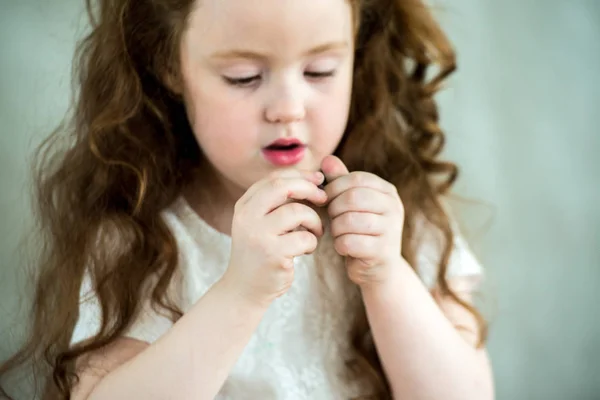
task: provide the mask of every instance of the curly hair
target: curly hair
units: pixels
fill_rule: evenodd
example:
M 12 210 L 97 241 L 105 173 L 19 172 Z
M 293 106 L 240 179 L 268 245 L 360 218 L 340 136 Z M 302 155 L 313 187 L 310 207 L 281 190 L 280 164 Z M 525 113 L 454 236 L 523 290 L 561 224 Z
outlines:
M 177 198 L 204 161 L 187 120 L 182 100 L 169 89 L 172 85 L 165 80 L 179 77 L 179 43 L 195 1 L 189 0 L 85 0 L 92 29 L 76 50 L 74 69 L 76 91 L 72 117 L 41 145 L 36 155 L 36 212 L 42 248 L 32 312 L 31 334 L 21 350 L 0 366 L 0 377 L 31 359 L 47 380 L 45 398 L 70 398 L 70 391 L 78 379 L 74 362 L 82 355 L 103 347 L 124 333 L 136 317 L 149 277 L 157 277 L 151 288 L 152 306 L 167 310 L 175 322 L 182 313 L 165 293 L 178 264 L 176 242 L 159 213 Z M 447 39 L 422 0 L 350 0 L 356 23 L 356 48 L 351 108 L 346 130 L 336 153 L 351 170 L 370 171 L 396 185 L 406 210 L 403 255 L 410 264 L 415 266 L 416 248 L 410 244 L 416 228 L 416 215 L 422 215 L 443 233 L 444 245 L 436 280 L 438 290 L 472 312 L 479 324 L 480 345 L 485 341 L 486 325 L 479 312 L 452 292 L 445 277 L 453 240 L 451 224 L 439 200 L 457 178 L 457 166 L 437 159 L 445 143 L 434 98 L 445 78 L 455 70 L 455 54 Z M 348 368 L 371 380 L 376 391 L 371 398 L 388 400 L 391 396 L 363 308 L 355 312 L 351 340 L 355 351 Z M 85 271 L 90 272 L 102 311 L 101 329 L 92 339 L 72 346 L 70 340 L 78 315 L 80 285 Z M 116 254 L 105 248 L 117 236 L 123 250 Z M 429 80 L 426 73 L 431 66 L 438 66 L 438 74 Z M 0 395 L 9 396 L 0 386 Z

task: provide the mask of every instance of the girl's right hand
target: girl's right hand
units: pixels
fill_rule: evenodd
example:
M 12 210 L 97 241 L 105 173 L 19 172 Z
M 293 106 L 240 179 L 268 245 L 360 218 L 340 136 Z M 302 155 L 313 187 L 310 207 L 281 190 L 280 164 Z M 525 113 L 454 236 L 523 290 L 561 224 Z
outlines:
M 229 266 L 222 279 L 235 293 L 262 306 L 267 306 L 276 298 L 285 293 L 292 284 L 294 274 L 293 263 L 294 257 L 311 253 L 317 248 L 317 238 L 323 235 L 322 221 L 316 211 L 297 201 L 306 201 L 322 207 L 328 199 L 324 191 L 317 186 L 324 181 L 323 173 L 317 172 L 306 172 L 295 170 L 277 171 L 251 186 L 235 205 L 232 227 L 232 246 Z

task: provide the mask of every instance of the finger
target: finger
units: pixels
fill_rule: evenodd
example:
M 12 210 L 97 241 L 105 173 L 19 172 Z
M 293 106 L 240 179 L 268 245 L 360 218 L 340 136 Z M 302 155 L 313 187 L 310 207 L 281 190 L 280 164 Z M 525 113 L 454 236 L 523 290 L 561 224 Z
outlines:
M 270 180 L 247 201 L 247 205 L 260 215 L 265 215 L 282 205 L 290 200 L 304 200 L 317 205 L 323 205 L 327 200 L 327 196 L 324 190 L 318 188 L 317 184 L 305 179 L 295 178 L 282 178 L 278 177 Z
M 368 261 L 376 257 L 382 250 L 378 244 L 380 241 L 380 236 L 372 236 L 356 234 L 345 234 L 334 239 L 334 248 L 339 255 L 344 256 L 362 259 L 364 261 Z
M 344 192 L 331 201 L 328 206 L 328 213 L 331 219 L 335 219 L 339 215 L 349 212 L 365 212 L 377 214 L 384 214 L 390 209 L 392 200 L 389 196 L 380 192 L 371 189 L 358 187 L 360 188 L 352 188 Z
M 266 224 L 274 229 L 277 234 L 282 235 L 293 231 L 300 227 L 303 227 L 319 238 L 323 235 L 323 227 L 321 219 L 316 211 L 305 205 L 296 202 L 292 202 L 279 207 L 267 215 Z
M 332 182 L 338 178 L 345 175 L 349 174 L 348 170 L 344 163 L 336 156 L 331 155 L 324 158 L 321 164 L 321 169 L 324 175 L 327 182 Z
M 293 169 L 286 169 L 282 170 L 279 170 L 272 173 L 266 178 L 255 182 L 245 193 L 242 197 L 239 202 L 243 204 L 247 203 L 258 191 L 262 190 L 274 180 L 279 179 L 304 179 L 317 185 L 320 185 L 324 180 L 324 175 L 320 171 L 318 172 Z
M 285 234 L 279 237 L 278 245 L 281 250 L 283 255 L 287 257 L 294 257 L 312 253 L 316 250 L 318 243 L 317 237 L 308 231 L 296 231 Z
M 332 237 L 336 238 L 343 235 L 350 234 L 355 234 L 373 236 L 381 235 L 384 231 L 386 226 L 386 221 L 385 217 L 373 213 L 357 212 L 346 212 L 332 219 L 330 228 Z
M 324 187 L 330 202 L 342 193 L 352 188 L 368 188 L 391 196 L 397 199 L 398 195 L 397 188 L 390 183 L 373 174 L 365 172 L 353 172 L 353 173 L 340 177 L 340 178 L 330 182 Z

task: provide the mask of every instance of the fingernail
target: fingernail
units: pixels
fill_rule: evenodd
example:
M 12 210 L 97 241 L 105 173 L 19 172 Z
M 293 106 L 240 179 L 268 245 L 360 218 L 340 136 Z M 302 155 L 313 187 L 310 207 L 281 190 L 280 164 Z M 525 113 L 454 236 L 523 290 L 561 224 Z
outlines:
M 320 191 L 321 196 L 320 196 L 323 202 L 326 202 L 328 199 L 327 194 L 322 188 Z
M 323 172 L 321 171 L 319 172 L 317 172 L 320 184 L 319 183 L 318 187 L 323 190 L 327 183 L 326 178 Z

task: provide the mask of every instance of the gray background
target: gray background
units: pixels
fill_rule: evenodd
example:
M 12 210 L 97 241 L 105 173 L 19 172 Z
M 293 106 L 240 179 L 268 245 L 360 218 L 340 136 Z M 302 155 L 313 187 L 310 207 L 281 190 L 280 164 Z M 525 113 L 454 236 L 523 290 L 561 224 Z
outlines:
M 463 172 L 456 191 L 471 200 L 460 204 L 466 231 L 488 272 L 483 305 L 491 322 L 490 350 L 496 380 L 498 400 L 533 400 L 600 399 L 600 320 L 595 309 L 598 302 L 597 288 L 600 283 L 600 190 L 599 186 L 600 162 L 596 155 L 600 148 L 597 117 L 600 112 L 600 1 L 596 0 L 503 0 L 438 0 L 437 12 L 459 52 L 459 70 L 440 97 L 443 124 L 448 136 L 447 156 L 458 162 Z M 5 358 L 19 341 L 20 331 L 18 305 L 23 303 L 23 257 L 17 246 L 30 221 L 27 193 L 28 164 L 31 151 L 60 120 L 68 105 L 71 58 L 77 32 L 82 32 L 81 0 L 0 0 L 0 359 Z

